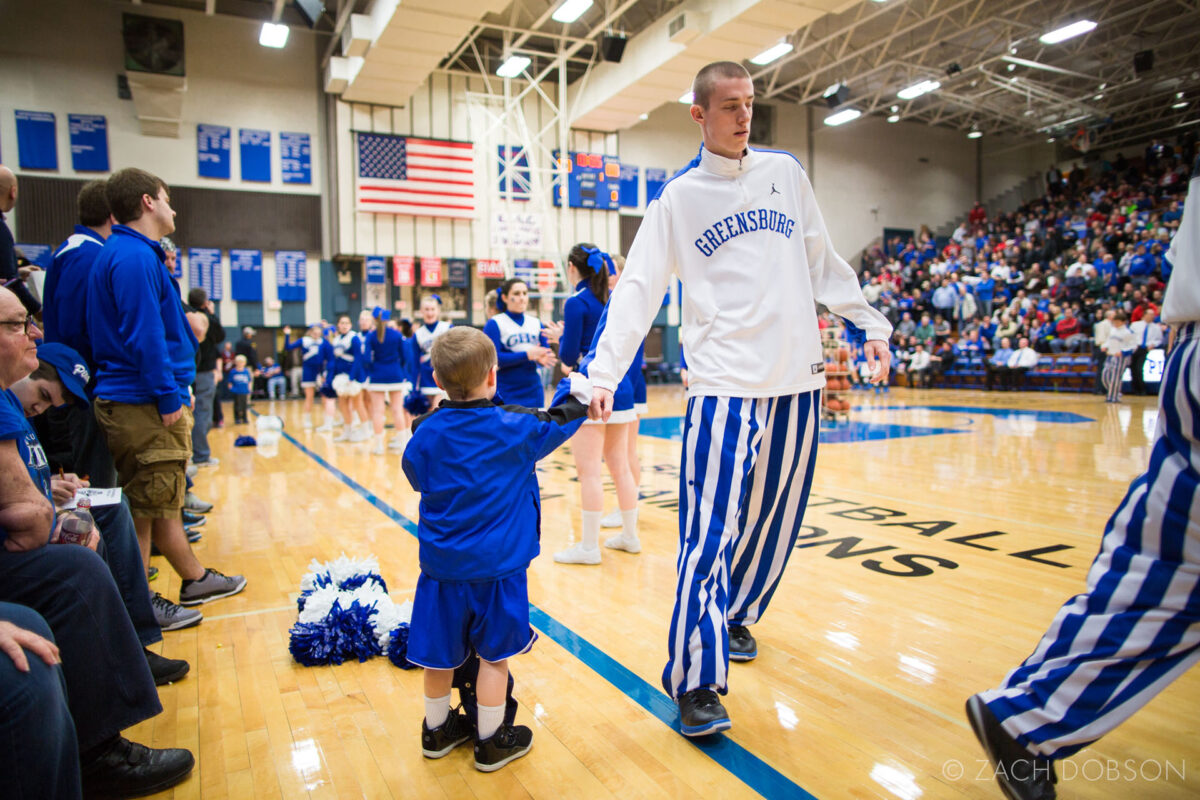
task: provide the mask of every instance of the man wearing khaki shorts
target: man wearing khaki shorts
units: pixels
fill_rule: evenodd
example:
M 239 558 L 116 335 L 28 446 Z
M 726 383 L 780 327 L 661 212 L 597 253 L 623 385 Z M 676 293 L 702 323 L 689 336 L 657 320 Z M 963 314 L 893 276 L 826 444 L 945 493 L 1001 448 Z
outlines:
M 146 171 L 132 168 L 116 172 L 105 185 L 110 207 L 117 223 L 91 269 L 87 291 L 87 325 L 96 367 L 95 412 L 116 464 L 119 479 L 131 507 L 144 561 L 148 564 L 151 538 L 182 579 L 180 605 L 192 606 L 238 593 L 245 587 L 245 579 L 204 568 L 193 554 L 182 526 L 181 515 L 186 493 L 185 467 L 191 455 L 192 403 L 189 386 L 194 382 L 197 341 L 183 309 L 178 285 L 164 266 L 165 255 L 158 241 L 175 230 L 166 184 Z

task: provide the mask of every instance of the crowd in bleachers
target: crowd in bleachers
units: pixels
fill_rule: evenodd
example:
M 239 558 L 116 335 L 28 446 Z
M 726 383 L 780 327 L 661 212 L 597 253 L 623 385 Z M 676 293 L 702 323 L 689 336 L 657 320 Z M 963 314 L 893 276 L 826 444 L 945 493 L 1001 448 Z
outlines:
M 1102 393 L 1101 371 L 1114 321 L 1124 317 L 1136 346 L 1124 355 L 1131 360 L 1134 394 L 1152 391 L 1142 383 L 1141 365 L 1148 353 L 1165 342 L 1165 330 L 1158 318 L 1172 265 L 1164 256 L 1179 225 L 1195 143 L 1193 137 L 1173 145 L 1154 142 L 1139 159 L 1119 155 L 1073 166 L 1066 174 L 1053 167 L 1046 172 L 1044 194 L 1011 213 L 990 214 L 978 201 L 948 237 L 936 237 L 926 226 L 914 237 L 887 240 L 864 254 L 861 277 L 864 294 L 894 324 L 893 353 L 898 381 L 913 385 L 993 388 L 1084 388 Z

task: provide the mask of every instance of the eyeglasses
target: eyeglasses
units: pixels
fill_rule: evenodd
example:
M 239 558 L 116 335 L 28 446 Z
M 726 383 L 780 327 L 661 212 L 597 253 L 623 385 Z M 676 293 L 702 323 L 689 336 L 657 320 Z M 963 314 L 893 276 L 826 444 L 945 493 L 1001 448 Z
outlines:
M 19 320 L 0 320 L 0 325 L 10 326 L 14 333 L 20 333 L 27 336 L 30 335 L 31 328 L 38 331 L 37 323 L 32 316 L 27 316 Z

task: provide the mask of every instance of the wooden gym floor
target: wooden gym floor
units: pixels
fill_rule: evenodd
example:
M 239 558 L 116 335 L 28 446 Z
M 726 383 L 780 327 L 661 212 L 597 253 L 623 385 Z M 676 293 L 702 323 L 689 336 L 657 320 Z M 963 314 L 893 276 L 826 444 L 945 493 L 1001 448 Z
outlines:
M 1061 603 L 1080 590 L 1109 515 L 1147 460 L 1158 409 L 1150 398 L 1130 398 L 1116 407 L 1093 395 L 897 390 L 881 395 L 853 391 L 851 421 L 824 431 L 806 526 L 769 613 L 757 628 L 759 659 L 731 666 L 731 734 L 699 748 L 668 725 L 673 708 L 659 686 L 675 580 L 678 429 L 685 398 L 678 387 L 651 387 L 652 419 L 644 421 L 638 448 L 643 465 L 640 556 L 606 551 L 601 567 L 555 565 L 548 555 L 578 536 L 578 490 L 567 448 L 543 462 L 543 552 L 530 569 L 530 598 L 540 639 L 531 653 L 513 660 L 520 723 L 533 726 L 535 739 L 531 755 L 492 775 L 475 772 L 468 746 L 434 762 L 420 756 L 421 672 L 396 670 L 386 659 L 309 669 L 295 664 L 286 649 L 299 581 L 311 559 L 375 554 L 395 600 L 409 599 L 417 576 L 416 497 L 403 478 L 399 455 L 373 456 L 367 444 L 333 444 L 330 435 L 301 430 L 299 402 L 256 403 L 257 411 L 283 415 L 289 436 L 273 455 L 231 445 L 248 427 L 230 425 L 210 435 L 221 466 L 200 472 L 196 492 L 216 504 L 195 550 L 205 564 L 250 579 L 244 594 L 202 607 L 207 618 L 198 628 L 166 634 L 161 653 L 191 661 L 189 677 L 160 691 L 165 712 L 127 734 L 150 745 L 190 747 L 198 758 L 194 775 L 168 795 L 178 798 L 601 798 L 605 797 L 1000 798 L 961 710 L 970 693 L 996 684 L 1029 653 Z M 1178 798 L 1200 794 L 1200 673 L 1187 674 L 1110 736 L 1059 767 L 1063 798 Z M 179 580 L 159 558 L 160 575 L 151 587 L 176 599 Z

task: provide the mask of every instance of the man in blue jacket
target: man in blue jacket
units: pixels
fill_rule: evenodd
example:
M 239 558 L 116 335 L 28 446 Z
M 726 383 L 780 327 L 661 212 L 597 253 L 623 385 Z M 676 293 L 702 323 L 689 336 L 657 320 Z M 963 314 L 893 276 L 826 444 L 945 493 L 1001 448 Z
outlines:
M 186 317 L 178 285 L 164 266 L 165 255 L 158 240 L 174 231 L 174 215 L 164 181 L 142 170 L 130 167 L 109 177 L 105 190 L 116 225 L 90 270 L 88 282 L 87 328 L 96 370 L 94 411 L 112 452 L 119 479 L 132 510 L 144 560 L 147 564 L 151 537 L 181 578 L 180 605 L 192 606 L 241 592 L 246 582 L 242 576 L 227 576 L 202 566 L 191 551 L 180 520 L 186 493 L 185 467 L 191 455 L 192 403 L 190 387 L 194 380 L 197 342 Z

